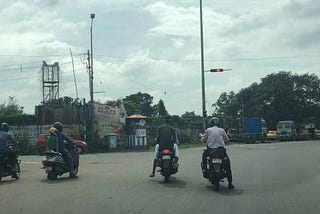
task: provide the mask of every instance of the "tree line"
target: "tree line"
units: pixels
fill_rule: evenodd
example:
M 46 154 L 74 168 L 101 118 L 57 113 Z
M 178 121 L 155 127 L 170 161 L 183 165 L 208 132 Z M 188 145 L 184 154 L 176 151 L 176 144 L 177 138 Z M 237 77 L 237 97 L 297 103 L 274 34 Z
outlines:
M 260 83 L 254 82 L 250 86 L 243 88 L 237 93 L 233 92 L 223 92 L 212 106 L 214 110 L 213 116 L 217 116 L 222 119 L 224 127 L 237 128 L 241 127 L 242 121 L 244 117 L 261 117 L 265 119 L 269 129 L 275 129 L 277 122 L 281 120 L 294 120 L 299 127 L 311 123 L 315 124 L 316 128 L 320 128 L 320 81 L 318 76 L 314 74 L 297 74 L 290 72 L 283 71 L 270 74 L 262 78 Z M 161 99 L 154 105 L 154 99 L 150 94 L 139 92 L 127 96 L 122 100 L 128 115 L 137 114 L 141 114 L 150 118 L 160 118 L 170 114 L 166 109 L 164 102 Z M 22 121 L 34 121 L 35 117 L 31 115 L 27 115 L 23 113 L 23 106 L 19 105 L 14 97 L 9 97 L 9 102 L 0 104 L 0 120 L 16 123 L 26 123 Z M 183 113 L 181 116 L 175 116 L 176 123 L 185 126 L 193 122 L 197 122 L 201 123 L 201 116 L 197 114 L 193 111 Z M 62 97 L 53 104 L 58 105 L 68 103 L 81 107 L 79 100 L 68 97 Z M 119 101 L 114 101 L 110 100 L 105 103 L 116 107 Z
M 282 71 L 277 73 L 272 73 L 261 79 L 261 83 L 252 83 L 249 87 L 241 89 L 238 93 L 232 91 L 228 93 L 226 92 L 222 93 L 216 103 L 213 104 L 216 114 L 224 119 L 224 125 L 228 127 L 238 127 L 244 117 L 261 117 L 265 119 L 269 129 L 275 129 L 278 121 L 285 120 L 293 120 L 300 127 L 311 123 L 315 124 L 316 128 L 320 129 L 320 81 L 318 76 L 314 74 L 295 74 L 291 72 Z

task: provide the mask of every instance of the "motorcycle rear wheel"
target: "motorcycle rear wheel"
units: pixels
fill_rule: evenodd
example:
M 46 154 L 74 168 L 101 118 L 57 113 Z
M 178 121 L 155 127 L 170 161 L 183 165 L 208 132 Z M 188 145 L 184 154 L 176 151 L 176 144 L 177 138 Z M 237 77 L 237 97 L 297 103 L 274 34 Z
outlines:
M 16 171 L 12 174 L 12 178 L 13 178 L 17 180 L 20 178 L 20 173 L 21 169 L 20 171 L 20 165 L 19 160 L 16 160 L 15 167 Z
M 165 178 L 164 179 L 167 184 L 169 181 L 170 176 L 169 175 L 165 175 Z
M 74 170 L 74 175 L 77 175 L 78 173 L 78 168 L 77 166 Z
M 48 172 L 47 178 L 50 180 L 56 180 L 57 178 L 57 174 L 53 171 L 49 171 L 51 172 Z
M 215 186 L 215 190 L 217 190 L 217 192 L 220 188 L 220 181 L 218 180 L 214 182 L 216 183 L 214 184 Z

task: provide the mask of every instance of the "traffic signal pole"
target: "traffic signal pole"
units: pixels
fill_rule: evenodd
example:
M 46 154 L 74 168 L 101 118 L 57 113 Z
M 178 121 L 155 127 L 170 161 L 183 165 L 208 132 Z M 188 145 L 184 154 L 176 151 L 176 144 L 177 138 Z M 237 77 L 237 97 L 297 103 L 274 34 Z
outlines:
M 221 69 L 223 68 L 210 69 L 209 71 L 205 71 L 204 68 L 204 56 L 203 37 L 203 28 L 202 9 L 202 0 L 200 0 L 200 34 L 201 52 L 201 73 L 202 91 L 202 125 L 203 133 L 206 129 L 207 114 L 206 107 L 206 102 L 205 85 L 205 81 L 204 72 L 221 72 L 230 70 L 232 69 Z

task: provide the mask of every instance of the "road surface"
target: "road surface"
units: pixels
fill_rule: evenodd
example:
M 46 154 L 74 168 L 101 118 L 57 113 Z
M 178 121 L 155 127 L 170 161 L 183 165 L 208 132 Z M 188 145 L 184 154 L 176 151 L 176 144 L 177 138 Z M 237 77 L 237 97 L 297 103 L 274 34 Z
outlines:
M 283 214 L 320 213 L 320 202 L 319 198 L 320 182 L 320 141 L 306 141 L 304 142 L 289 142 L 262 144 L 240 144 L 227 146 L 227 150 L 231 160 L 235 189 L 228 190 L 227 183 L 223 183 L 219 191 L 215 191 L 213 187 L 206 179 L 202 178 L 200 167 L 202 148 L 180 149 L 180 165 L 179 172 L 172 178 L 170 183 L 165 183 L 159 173 L 153 178 L 148 177 L 151 171 L 153 152 L 135 152 L 92 154 L 81 155 L 79 174 L 77 179 L 69 179 L 65 174 L 56 181 L 48 181 L 40 163 L 42 156 L 26 156 L 20 157 L 22 161 L 22 172 L 20 180 L 13 180 L 7 176 L 0 183 L 0 200 L 1 214 L 47 214 L 68 213 L 72 214 L 119 213 L 177 214 L 188 213 L 195 214 L 199 213 L 248 214 L 260 214 L 279 213 Z

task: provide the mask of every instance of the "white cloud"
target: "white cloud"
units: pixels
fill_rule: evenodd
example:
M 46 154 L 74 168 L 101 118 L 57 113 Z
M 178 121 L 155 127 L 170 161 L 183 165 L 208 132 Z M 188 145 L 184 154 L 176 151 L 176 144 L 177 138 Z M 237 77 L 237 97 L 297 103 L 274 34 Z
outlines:
M 43 59 L 50 63 L 59 62 L 61 67 L 61 95 L 75 97 L 75 87 L 69 50 L 71 47 L 74 57 L 76 79 L 80 98 L 89 98 L 89 85 L 88 74 L 85 67 L 86 58 L 83 54 L 90 48 L 90 13 L 96 14 L 93 24 L 94 70 L 94 90 L 101 93 L 94 94 L 95 99 L 102 101 L 124 97 L 137 92 L 150 93 L 154 98 L 155 103 L 163 99 L 169 113 L 181 115 L 186 111 L 195 111 L 201 115 L 201 95 L 199 2 L 189 0 L 179 1 L 133 0 L 109 1 L 98 0 L 90 1 L 77 0 L 55 1 L 25 0 L 27 1 L 1 2 L 0 11 L 2 15 L 0 22 L 0 71 L 2 78 L 2 87 L 7 93 L 1 97 L 0 102 L 5 101 L 8 96 L 15 96 L 28 113 L 33 113 L 35 105 L 39 104 L 42 98 L 39 72 Z M 320 22 L 319 5 L 316 0 L 301 0 L 261 1 L 243 0 L 236 2 L 232 0 L 223 1 L 203 1 L 203 9 L 205 69 L 217 67 L 233 69 L 223 73 L 205 73 L 207 105 L 209 114 L 212 105 L 222 92 L 238 91 L 270 73 L 282 70 L 304 73 L 310 72 L 320 75 L 319 50 L 320 43 L 318 39 Z

